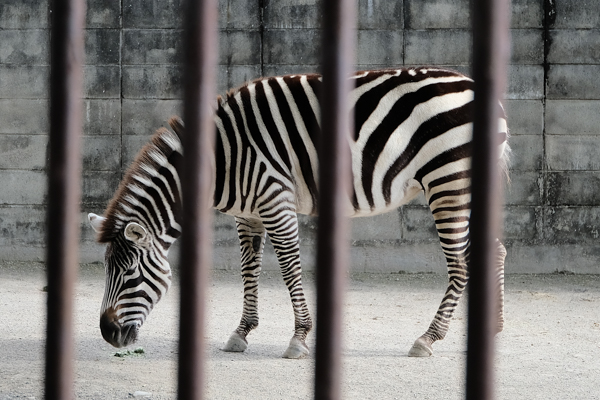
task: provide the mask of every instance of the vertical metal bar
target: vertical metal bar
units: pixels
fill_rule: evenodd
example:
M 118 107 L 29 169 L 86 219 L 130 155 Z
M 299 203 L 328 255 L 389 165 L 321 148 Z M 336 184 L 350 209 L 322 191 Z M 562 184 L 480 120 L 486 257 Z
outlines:
M 467 399 L 478 400 L 494 399 L 494 336 L 498 313 L 495 285 L 495 263 L 497 248 L 495 240 L 499 232 L 499 220 L 502 192 L 498 167 L 498 140 L 497 135 L 499 111 L 498 103 L 504 93 L 506 78 L 506 67 L 509 50 L 508 30 L 509 10 L 509 0 L 473 0 L 472 4 L 473 36 L 473 76 L 475 83 L 475 95 L 473 133 L 472 180 L 472 208 L 470 229 L 471 245 L 468 320 Z
M 80 144 L 81 126 L 81 103 L 83 74 L 82 69 L 84 53 L 83 31 L 86 3 L 82 0 L 53 0 L 52 5 L 51 40 L 50 99 L 50 123 L 48 183 L 47 236 L 47 267 L 48 279 L 45 399 L 71 399 L 73 380 L 73 337 L 72 318 L 74 285 L 78 266 L 80 182 L 81 164 Z
M 322 114 L 321 129 L 322 133 L 319 149 L 319 194 L 319 208 L 317 258 L 317 332 L 315 378 L 315 399 L 340 399 L 342 310 L 349 251 L 347 212 L 350 206 L 350 155 L 348 141 L 351 128 L 348 95 L 351 89 L 349 78 L 353 61 L 356 18 L 356 5 L 354 0 L 325 0 L 323 4 L 322 61 L 323 83 L 321 96 Z
M 202 399 L 205 384 L 204 363 L 205 294 L 207 289 L 208 273 L 212 259 L 212 213 L 210 200 L 211 172 L 210 154 L 213 148 L 215 129 L 211 104 L 216 98 L 215 91 L 217 50 L 217 0 L 188 0 L 185 12 L 184 39 L 184 121 L 186 125 L 186 132 L 183 141 L 184 152 L 183 169 L 179 168 L 182 186 L 183 209 L 182 226 L 182 241 L 180 262 L 181 276 L 181 290 L 178 395 L 178 399 Z

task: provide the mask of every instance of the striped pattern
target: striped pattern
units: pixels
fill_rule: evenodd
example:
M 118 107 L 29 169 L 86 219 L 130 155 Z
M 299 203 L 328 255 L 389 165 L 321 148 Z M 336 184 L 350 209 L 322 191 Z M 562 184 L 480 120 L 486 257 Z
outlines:
M 448 266 L 449 285 L 436 316 L 419 343 L 426 347 L 445 336 L 450 320 L 466 284 L 469 253 L 470 178 L 473 96 L 473 80 L 453 71 L 433 67 L 359 72 L 352 78 L 356 83 L 351 95 L 351 105 L 356 127 L 347 140 L 352 156 L 353 191 L 345 206 L 350 217 L 368 216 L 394 210 L 423 191 L 430 206 Z M 258 325 L 257 290 L 265 238 L 267 234 L 274 246 L 285 282 L 290 292 L 295 318 L 295 333 L 293 341 L 298 349 L 289 356 L 306 355 L 304 340 L 312 325 L 302 288 L 296 213 L 318 215 L 318 158 L 316 142 L 319 136 L 321 77 L 317 75 L 294 75 L 255 80 L 218 99 L 215 120 L 217 131 L 214 165 L 214 207 L 224 213 L 235 216 L 241 245 L 244 288 L 244 310 L 240 324 L 232 336 L 235 342 L 225 348 L 234 351 L 243 350 L 247 334 Z M 126 223 L 133 220 L 148 229 L 149 236 L 161 245 L 149 248 L 140 267 L 154 250 L 162 255 L 180 231 L 175 219 L 179 193 L 178 180 L 170 158 L 181 153 L 179 142 L 163 146 L 163 157 L 152 157 L 145 148 L 138 158 L 156 161 L 156 168 L 141 168 L 137 159 L 132 170 L 144 172 L 143 179 L 128 176 L 109 206 L 100 236 L 102 240 L 113 244 Z M 504 116 L 498 120 L 499 163 L 506 169 L 508 131 Z M 158 131 L 152 143 L 172 143 L 177 138 L 166 131 Z M 182 122 L 173 118 L 169 123 L 179 137 L 185 134 Z M 503 277 L 504 256 L 498 262 L 498 275 Z M 129 186 L 140 184 L 140 188 L 134 190 Z
M 154 306 L 169 289 L 171 281 L 171 270 L 167 259 L 169 248 L 180 235 L 181 227 L 175 218 L 181 206 L 181 190 L 179 176 L 174 166 L 182 156 L 181 139 L 166 129 L 160 129 L 140 152 L 129 169 L 110 203 L 99 230 L 98 241 L 107 244 L 105 256 L 106 278 L 106 287 L 101 309 L 101 328 L 104 339 L 117 347 L 128 345 L 136 340 L 139 329 Z

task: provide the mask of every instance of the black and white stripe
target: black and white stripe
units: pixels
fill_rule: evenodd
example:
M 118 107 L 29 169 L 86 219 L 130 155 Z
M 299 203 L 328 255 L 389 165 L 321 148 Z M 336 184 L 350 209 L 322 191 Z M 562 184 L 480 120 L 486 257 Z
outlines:
M 457 72 L 435 68 L 404 69 L 360 72 L 353 76 L 355 87 L 351 94 L 351 105 L 356 127 L 347 139 L 352 156 L 353 192 L 346 205 L 350 217 L 375 215 L 396 209 L 423 191 L 434 217 L 442 248 L 448 263 L 449 285 L 438 311 L 427 332 L 415 342 L 410 355 L 428 355 L 432 353 L 431 344 L 445 336 L 449 322 L 467 282 L 467 265 L 469 257 L 470 178 L 473 90 L 473 81 Z M 304 341 L 312 326 L 302 287 L 299 251 L 297 213 L 318 215 L 318 157 L 316 143 L 319 136 L 321 77 L 317 75 L 292 75 L 255 80 L 218 99 L 215 120 L 217 131 L 213 177 L 214 193 L 212 205 L 221 212 L 235 216 L 241 245 L 244 288 L 244 310 L 240 324 L 224 349 L 241 352 L 247 347 L 246 336 L 258 324 L 257 288 L 266 234 L 273 243 L 284 278 L 290 292 L 295 318 L 295 334 L 284 356 L 295 358 L 309 354 Z M 101 237 L 110 243 L 131 220 L 147 229 L 149 241 L 161 243 L 150 250 L 164 254 L 180 229 L 169 208 L 178 207 L 179 190 L 172 166 L 167 168 L 154 157 L 159 169 L 146 171 L 151 182 L 159 181 L 171 190 L 157 190 L 155 183 L 144 186 L 140 178 L 135 181 L 142 187 L 127 194 L 117 193 L 107 212 L 107 221 L 101 225 Z M 506 121 L 502 116 L 498 123 L 499 162 L 505 167 L 508 135 Z M 136 215 L 118 204 L 135 202 L 131 198 L 144 200 Z M 181 152 L 178 144 L 164 147 L 164 161 Z M 184 134 L 183 124 L 177 119 L 171 119 L 170 124 L 179 137 Z M 504 255 L 498 259 L 499 288 L 503 277 Z M 152 141 L 159 142 L 166 131 L 159 131 Z M 164 171 L 170 177 L 161 180 Z M 132 258 L 133 252 L 122 259 Z

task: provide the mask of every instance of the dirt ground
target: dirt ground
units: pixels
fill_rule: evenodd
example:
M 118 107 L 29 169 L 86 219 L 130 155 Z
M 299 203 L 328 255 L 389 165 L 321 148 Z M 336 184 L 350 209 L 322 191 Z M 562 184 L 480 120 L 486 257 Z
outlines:
M 465 301 L 458 312 L 445 340 L 436 343 L 434 356 L 426 359 L 408 358 L 406 354 L 415 338 L 424 332 L 435 312 L 445 287 L 445 276 L 432 274 L 374 275 L 361 274 L 350 277 L 345 305 L 345 338 L 343 390 L 345 399 L 464 399 L 465 335 Z M 505 329 L 497 338 L 497 399 L 600 399 L 600 276 L 580 275 L 507 275 Z M 263 274 L 260 289 L 261 326 L 249 336 L 250 348 L 243 354 L 224 353 L 220 349 L 240 319 L 242 293 L 241 280 L 235 272 L 216 271 L 213 275 L 208 307 L 210 317 L 207 338 L 209 361 L 206 397 L 210 399 L 310 399 L 312 394 L 314 359 L 288 360 L 280 358 L 292 334 L 293 320 L 289 298 L 280 276 L 272 272 Z M 80 269 L 75 308 L 75 394 L 77 399 L 121 399 L 134 398 L 171 399 L 176 397 L 176 372 L 179 298 L 177 284 L 152 313 L 140 333 L 140 339 L 130 350 L 141 347 L 144 353 L 115 357 L 118 351 L 102 340 L 98 325 L 99 310 L 104 284 L 104 273 L 101 265 L 86 265 Z M 0 399 L 42 399 L 44 363 L 45 301 L 45 273 L 41 264 L 5 264 L 0 265 Z M 308 275 L 305 281 L 309 303 L 314 306 L 314 280 Z M 314 354 L 314 331 L 307 342 Z

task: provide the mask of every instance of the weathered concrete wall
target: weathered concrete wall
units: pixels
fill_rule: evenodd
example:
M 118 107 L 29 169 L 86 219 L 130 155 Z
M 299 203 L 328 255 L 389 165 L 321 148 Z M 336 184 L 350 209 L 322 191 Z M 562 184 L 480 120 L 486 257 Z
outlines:
M 600 215 L 600 164 L 595 153 L 600 144 L 600 3 L 596 0 L 513 0 L 512 25 L 512 52 L 506 101 L 512 135 L 513 157 L 510 186 L 506 196 L 505 239 L 509 250 L 507 272 L 550 272 L 558 270 L 600 273 L 600 246 L 598 242 Z M 124 170 L 153 131 L 181 108 L 180 50 L 181 0 L 88 0 L 84 106 L 84 162 L 82 220 L 88 211 L 102 212 L 117 186 Z M 36 0 L 2 0 L 0 10 L 0 259 L 43 260 L 46 183 L 45 176 L 48 123 L 47 109 L 49 58 L 48 2 Z M 220 0 L 219 93 L 258 76 L 314 71 L 318 70 L 320 2 L 316 0 Z M 409 65 L 443 65 L 468 73 L 470 57 L 469 0 L 359 0 L 356 69 Z M 394 213 L 354 222 L 352 255 L 353 269 L 377 271 L 443 271 L 443 261 L 428 208 L 420 199 Z M 238 268 L 237 238 L 231 218 L 217 215 L 215 237 L 215 268 Z M 308 269 L 312 267 L 315 221 L 302 217 L 303 260 Z M 92 231 L 82 222 L 82 261 L 102 260 L 102 248 L 94 244 Z M 274 255 L 268 252 L 265 268 L 276 269 Z

